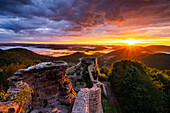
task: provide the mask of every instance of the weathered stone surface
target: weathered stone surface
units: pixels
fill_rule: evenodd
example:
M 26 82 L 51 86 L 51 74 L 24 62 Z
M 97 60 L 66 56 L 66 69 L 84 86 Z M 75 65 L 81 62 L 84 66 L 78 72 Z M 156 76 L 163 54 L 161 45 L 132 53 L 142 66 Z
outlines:
M 81 90 L 78 93 L 78 94 L 74 103 L 73 110 L 72 108 L 72 113 L 103 113 L 101 102 L 101 95 L 100 82 L 97 80 L 93 78 L 98 76 L 96 75 L 95 77 L 92 73 L 92 72 L 94 68 L 97 69 L 98 67 L 97 63 L 97 59 L 95 58 L 82 58 L 80 59 L 82 63 L 89 65 L 88 68 L 89 75 L 90 79 L 93 84 L 93 87 L 91 89 L 85 88 L 80 89 Z M 76 81 L 76 85 L 75 90 L 79 89 L 79 88 L 82 84 L 83 83 L 77 82 Z M 85 103 L 88 102 L 87 104 Z M 79 81 L 79 78 L 78 79 Z
M 72 88 L 71 84 L 69 84 L 65 86 L 64 85 L 63 86 L 67 68 L 68 67 L 66 62 L 60 61 L 57 61 L 53 62 L 46 62 L 38 64 L 34 66 L 29 67 L 26 69 L 21 69 L 16 72 L 13 77 L 8 78 L 8 79 L 11 83 L 12 86 L 9 88 L 9 92 L 16 92 L 21 88 L 25 87 L 27 85 L 33 89 L 34 93 L 32 96 L 32 98 L 30 106 L 33 109 L 38 109 L 33 111 L 34 112 L 43 112 L 41 113 L 51 112 L 52 109 L 61 103 L 61 101 L 57 101 L 56 97 L 63 96 L 65 97 L 63 103 L 61 104 L 64 104 L 68 105 L 72 99 L 72 95 L 70 95 L 71 88 Z M 45 109 L 40 109 L 40 108 L 44 108 Z
M 72 111 L 72 113 L 89 113 L 89 89 L 88 88 L 84 88 L 80 90 L 75 100 L 74 105 Z
M 101 89 L 100 88 L 96 88 L 94 87 L 90 89 L 89 94 L 89 112 L 92 113 L 100 113 L 101 109 Z
M 19 109 L 19 104 L 17 102 L 9 101 L 7 102 L 0 102 L 0 113 L 14 113 L 18 112 L 20 108 Z
M 68 113 L 67 107 L 62 105 L 60 105 L 56 107 L 52 110 L 52 113 Z
M 72 82 L 76 82 L 77 80 L 77 76 L 75 72 L 73 75 L 67 75 L 70 79 Z

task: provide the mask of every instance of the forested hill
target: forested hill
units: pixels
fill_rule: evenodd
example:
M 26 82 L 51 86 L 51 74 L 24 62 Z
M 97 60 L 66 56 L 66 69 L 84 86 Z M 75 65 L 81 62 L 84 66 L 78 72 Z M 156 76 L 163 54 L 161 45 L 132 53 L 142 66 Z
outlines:
M 9 65 L 13 63 L 14 64 L 18 63 L 21 64 L 26 64 L 30 65 L 36 63 L 34 62 L 39 62 L 50 61 L 57 60 L 57 58 L 48 56 L 40 55 L 33 52 L 29 50 L 21 48 L 13 48 L 15 49 L 4 50 L 0 50 L 0 67 L 2 66 Z
M 26 49 L 20 48 L 12 48 L 14 49 L 2 50 L 0 48 L 0 67 L 3 66 L 7 66 L 13 63 L 13 64 L 20 63 L 18 64 L 23 64 L 28 66 L 41 62 L 46 62 L 50 61 L 63 60 L 67 62 L 71 62 L 75 63 L 79 62 L 79 58 L 84 57 L 97 57 L 97 55 L 88 55 L 84 53 L 80 52 L 77 52 L 71 55 L 58 57 L 54 57 L 43 55 L 38 54 Z
M 153 54 L 146 57 L 140 60 L 147 65 L 147 66 L 159 69 L 163 70 L 167 69 L 170 70 L 170 55 L 169 54 L 161 53 L 155 53 L 157 54 Z

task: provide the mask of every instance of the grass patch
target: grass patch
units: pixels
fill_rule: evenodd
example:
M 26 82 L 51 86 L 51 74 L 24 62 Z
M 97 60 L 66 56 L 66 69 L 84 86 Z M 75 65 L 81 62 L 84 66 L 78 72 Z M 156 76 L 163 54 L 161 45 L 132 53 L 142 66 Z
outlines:
M 108 98 L 102 93 L 101 104 L 102 102 L 103 112 L 106 113 L 116 113 L 114 108 L 113 105 L 108 102 Z

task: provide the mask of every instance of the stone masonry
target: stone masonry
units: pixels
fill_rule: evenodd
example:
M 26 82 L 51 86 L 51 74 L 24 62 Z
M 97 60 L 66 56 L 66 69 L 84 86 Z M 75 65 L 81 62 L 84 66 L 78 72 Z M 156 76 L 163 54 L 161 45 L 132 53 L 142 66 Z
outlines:
M 89 65 L 88 68 L 89 75 L 90 79 L 93 84 L 93 87 L 89 89 L 87 88 L 81 88 L 76 97 L 72 111 L 72 113 L 103 113 L 103 111 L 101 103 L 101 91 L 100 84 L 103 84 L 97 80 L 94 80 L 94 77 L 92 73 L 93 69 L 93 68 L 98 69 L 97 60 L 97 58 L 80 58 L 80 62 L 84 63 L 85 64 Z M 88 101 L 88 106 L 87 104 Z

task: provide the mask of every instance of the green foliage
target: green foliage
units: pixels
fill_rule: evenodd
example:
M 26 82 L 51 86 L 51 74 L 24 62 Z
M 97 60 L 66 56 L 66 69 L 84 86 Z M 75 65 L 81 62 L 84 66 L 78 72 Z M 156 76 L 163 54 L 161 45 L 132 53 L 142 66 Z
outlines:
M 75 63 L 69 62 L 68 63 L 68 67 L 71 67 L 77 65 Z
M 83 74 L 82 81 L 86 83 L 86 85 L 88 88 L 92 88 L 93 84 L 91 82 L 88 71 L 88 66 L 87 65 L 83 65 L 84 71 L 83 69 Z
M 99 81 L 107 81 L 107 76 L 105 74 L 101 74 L 101 72 L 98 76 Z
M 111 88 L 119 101 L 120 104 L 122 108 L 123 112 L 130 113 L 147 113 L 151 112 L 152 113 L 156 113 L 167 112 L 165 108 L 164 94 L 162 90 L 159 90 L 158 86 L 155 85 L 151 79 L 152 76 L 149 68 L 148 68 L 143 64 L 137 61 L 125 60 L 115 62 L 112 66 L 112 71 L 108 79 L 111 85 Z M 162 75 L 162 80 L 164 81 L 163 77 Z
M 96 74 L 100 82 L 101 81 L 106 81 L 107 79 L 107 77 L 105 73 L 100 73 L 99 69 L 95 69 L 94 67 L 93 72 L 93 76 L 96 76 Z
M 106 95 L 102 94 L 102 98 L 101 101 L 103 109 L 103 112 L 106 113 L 116 113 L 114 108 L 113 105 L 108 102 L 108 98 L 104 96 Z
M 8 88 L 8 83 L 7 78 L 8 78 L 14 74 L 17 70 L 22 68 L 26 68 L 26 65 L 17 63 L 15 64 L 11 63 L 10 65 L 1 67 L 0 70 L 1 70 L 0 73 L 0 84 L 1 82 L 6 89 Z
M 3 100 L 3 99 L 5 95 L 6 94 L 2 84 L 0 86 L 0 101 Z
M 160 91 L 161 89 L 164 93 L 164 99 L 166 103 L 165 105 L 166 107 L 166 110 L 165 108 L 166 112 L 170 111 L 170 105 L 169 107 L 170 99 L 170 80 L 169 76 L 161 71 L 154 68 L 152 69 L 149 68 L 149 74 L 151 78 L 151 80 L 152 80 L 154 84 L 156 84 Z M 166 73 L 168 72 L 166 71 L 165 71 Z
M 34 63 L 37 64 L 42 62 L 39 60 L 35 60 Z
M 101 69 L 100 67 L 100 73 L 103 73 L 107 76 L 111 73 L 109 68 L 105 66 L 104 65 Z
M 8 87 L 8 83 L 7 78 L 8 78 L 14 74 L 17 70 L 22 68 L 26 68 L 30 66 L 34 65 L 41 62 L 42 61 L 53 61 L 58 59 L 54 57 L 52 57 L 40 55 L 26 49 L 18 48 L 13 48 L 15 49 L 11 49 L 4 51 L 5 50 L 0 50 L 0 83 L 2 83 L 6 90 Z
M 91 82 L 88 71 L 84 71 L 83 74 L 83 79 L 82 77 L 83 81 L 84 82 L 85 82 L 87 87 L 90 88 L 92 88 L 93 84 Z
M 31 97 L 31 93 L 34 93 L 32 89 L 27 87 L 23 88 L 25 89 L 19 89 L 19 93 L 17 93 L 15 98 L 13 99 L 18 102 L 22 105 L 26 105 L 30 103 Z
M 144 59 L 139 59 L 148 66 L 154 68 L 160 69 L 161 70 L 170 69 L 170 55 L 169 54 L 161 53 L 155 53 L 157 54 L 153 54 L 143 58 Z
M 71 82 L 70 78 L 65 78 L 64 81 L 64 86 L 65 86 L 70 83 L 71 83 Z
M 170 78 L 170 70 L 165 70 L 165 72 Z
M 23 89 L 19 89 L 19 92 L 17 93 L 13 93 L 13 94 L 6 92 L 5 91 L 3 88 L 3 87 L 1 84 L 0 91 L 0 101 L 15 101 L 19 102 L 21 106 L 23 106 L 29 104 L 31 99 L 31 94 L 34 93 L 32 89 L 27 87 L 26 87 Z

